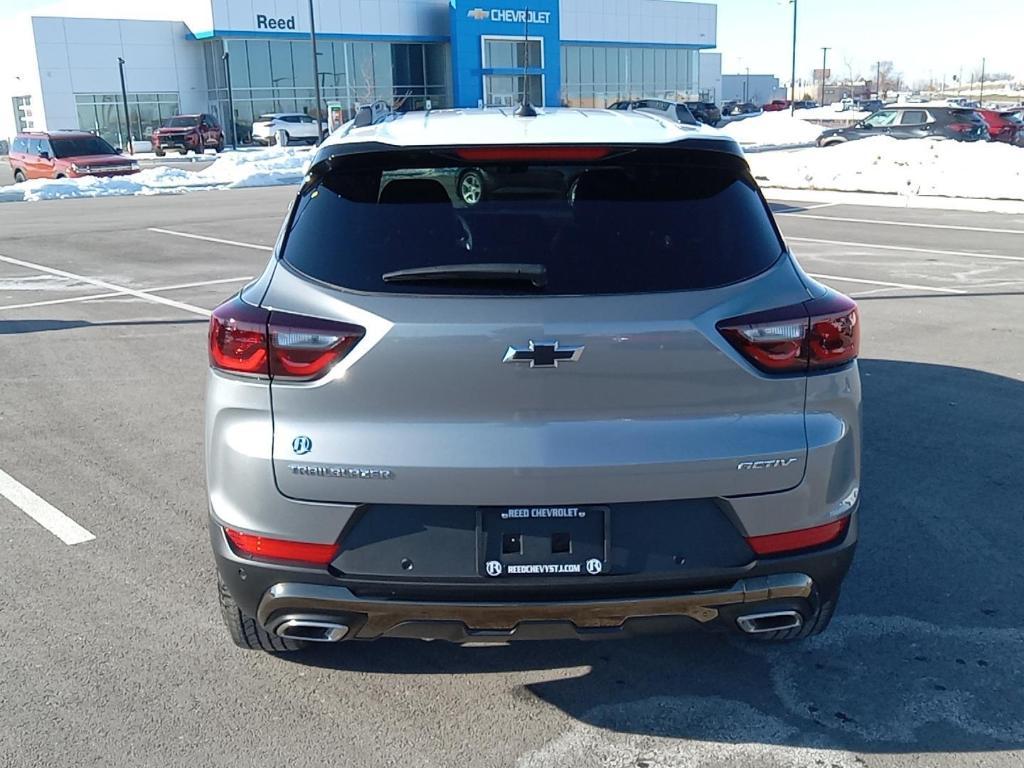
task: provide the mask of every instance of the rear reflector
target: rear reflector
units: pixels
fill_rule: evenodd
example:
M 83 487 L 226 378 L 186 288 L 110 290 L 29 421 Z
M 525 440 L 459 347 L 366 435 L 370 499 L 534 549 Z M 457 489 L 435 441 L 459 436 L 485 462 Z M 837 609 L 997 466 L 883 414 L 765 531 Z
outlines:
M 347 355 L 365 333 L 364 328 L 355 325 L 271 311 L 251 306 L 236 297 L 214 310 L 211 316 L 209 339 L 209 354 L 211 367 L 236 374 L 308 381 L 321 377 L 336 363 Z
M 249 534 L 228 528 L 224 531 L 229 541 L 239 553 L 256 559 L 299 563 L 316 566 L 325 566 L 334 560 L 339 550 L 339 544 L 322 544 L 291 541 L 275 539 Z
M 562 161 L 569 162 L 583 162 L 600 160 L 608 156 L 612 150 L 606 147 L 584 146 L 497 146 L 493 147 L 465 148 L 456 150 L 456 156 L 470 162 L 531 161 L 554 162 Z
M 748 538 L 747 541 L 752 550 L 759 555 L 774 555 L 802 550 L 823 545 L 838 539 L 845 531 L 849 521 L 848 517 L 828 524 L 813 528 Z
M 857 306 L 850 298 L 831 291 L 827 296 L 800 304 L 724 320 L 717 324 L 717 328 L 728 341 L 756 367 L 767 373 L 796 373 L 822 370 L 841 366 L 854 360 L 859 354 L 860 326 Z

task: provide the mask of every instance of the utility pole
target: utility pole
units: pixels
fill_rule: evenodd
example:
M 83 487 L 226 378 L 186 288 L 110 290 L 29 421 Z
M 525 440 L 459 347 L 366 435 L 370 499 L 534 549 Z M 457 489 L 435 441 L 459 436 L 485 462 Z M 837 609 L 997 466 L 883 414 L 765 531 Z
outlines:
M 750 89 L 750 70 L 749 65 L 746 69 L 746 75 L 744 95 L 744 101 L 746 102 L 750 101 L 750 97 L 749 93 Z
M 319 143 L 323 134 L 322 111 L 320 80 L 318 74 L 318 60 L 313 0 L 309 0 L 308 6 L 309 10 L 310 30 L 310 37 L 312 49 L 313 76 L 314 82 L 316 106 L 316 111 L 318 131 L 317 136 L 317 143 Z
M 792 53 L 791 84 L 792 94 L 790 111 L 792 116 L 795 116 L 796 89 L 797 45 L 798 0 L 791 0 L 793 7 L 793 34 Z
M 882 93 L 881 70 L 881 61 L 878 61 L 876 67 L 877 96 L 878 99 L 884 99 Z
M 986 64 L 987 63 L 986 58 L 983 58 L 982 63 L 981 75 L 981 79 L 979 91 L 979 105 L 983 107 L 984 87 Z
M 827 54 L 830 49 L 829 47 L 822 47 L 823 55 L 823 63 L 821 73 L 821 92 L 820 105 L 825 107 L 825 90 L 827 66 Z
M 233 105 L 233 100 L 231 74 L 231 70 L 229 60 L 229 52 L 225 50 L 222 57 L 224 62 L 226 73 L 226 80 L 228 95 L 228 119 L 230 122 L 230 128 L 231 144 L 232 150 L 237 150 L 237 140 L 235 115 Z
M 123 103 L 125 126 L 125 142 L 129 154 L 134 154 L 131 133 L 131 126 L 129 108 L 126 86 L 124 69 L 125 61 L 122 57 L 118 57 L 118 61 Z

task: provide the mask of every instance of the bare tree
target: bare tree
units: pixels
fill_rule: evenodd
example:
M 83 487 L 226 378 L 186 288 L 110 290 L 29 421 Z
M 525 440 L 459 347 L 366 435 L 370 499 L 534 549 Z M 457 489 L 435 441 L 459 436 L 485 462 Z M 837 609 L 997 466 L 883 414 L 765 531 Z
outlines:
M 898 90 L 903 81 L 902 73 L 896 71 L 893 61 L 881 61 L 877 72 L 881 92 L 884 93 L 890 90 Z

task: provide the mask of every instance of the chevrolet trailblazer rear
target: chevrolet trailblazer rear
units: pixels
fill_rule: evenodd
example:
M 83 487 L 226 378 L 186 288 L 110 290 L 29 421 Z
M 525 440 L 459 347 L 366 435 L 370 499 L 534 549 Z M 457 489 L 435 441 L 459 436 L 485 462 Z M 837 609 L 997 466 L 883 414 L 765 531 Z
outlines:
M 214 312 L 211 322 L 206 441 L 211 528 L 224 618 L 236 644 L 282 652 L 315 642 L 399 636 L 468 642 L 571 637 L 594 638 L 701 627 L 784 641 L 821 632 L 830 620 L 855 546 L 860 466 L 859 318 L 853 301 L 808 279 L 790 255 L 736 144 L 712 131 L 637 112 L 545 110 L 530 118 L 495 109 L 390 115 L 351 124 L 318 149 L 264 275 Z

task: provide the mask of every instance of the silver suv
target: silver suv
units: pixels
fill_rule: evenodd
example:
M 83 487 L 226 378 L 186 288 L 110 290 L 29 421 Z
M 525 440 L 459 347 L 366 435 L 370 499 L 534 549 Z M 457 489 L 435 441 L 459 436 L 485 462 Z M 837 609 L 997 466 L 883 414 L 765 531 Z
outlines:
M 789 252 L 735 142 L 715 132 L 641 112 L 556 110 L 525 118 L 502 110 L 406 113 L 343 128 L 317 151 L 262 276 L 212 313 L 205 429 L 211 530 L 224 618 L 237 645 L 271 651 L 295 650 L 307 643 L 391 636 L 479 642 L 565 637 L 598 638 L 702 626 L 783 641 L 821 632 L 830 621 L 856 542 L 861 450 L 858 312 L 855 303 L 808 278 Z

